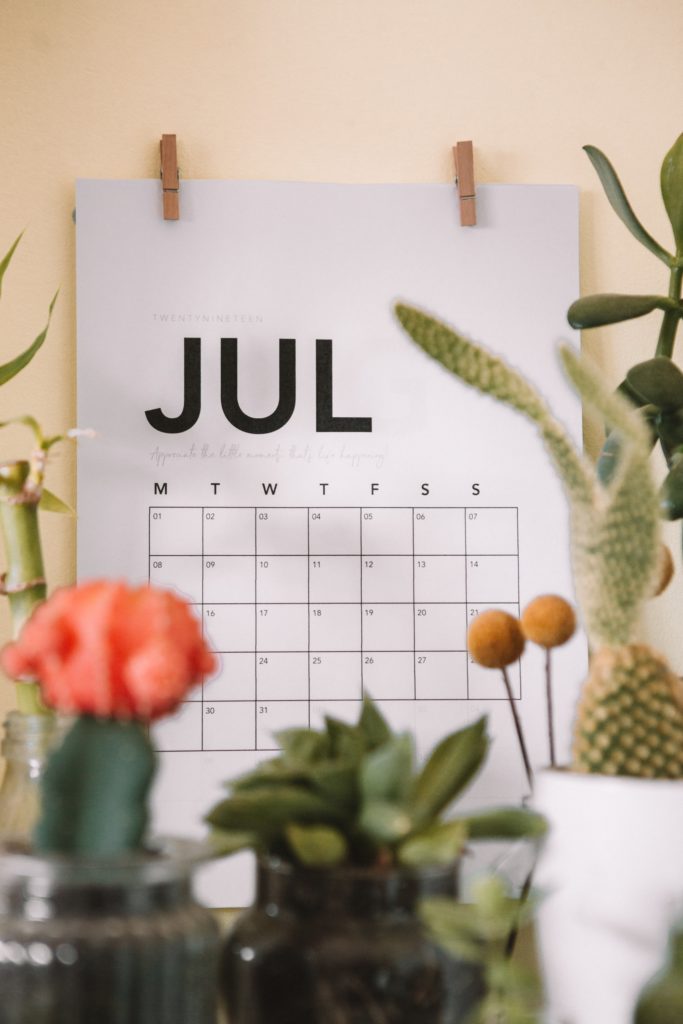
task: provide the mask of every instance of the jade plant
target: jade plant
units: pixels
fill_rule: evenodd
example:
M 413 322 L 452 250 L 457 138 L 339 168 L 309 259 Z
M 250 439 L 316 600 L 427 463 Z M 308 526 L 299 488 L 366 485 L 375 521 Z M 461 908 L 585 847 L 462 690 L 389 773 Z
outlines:
M 681 295 L 683 280 L 683 134 L 666 154 L 661 167 L 660 180 L 661 195 L 673 230 L 674 251 L 669 251 L 650 235 L 636 216 L 614 168 L 606 156 L 594 146 L 586 146 L 585 150 L 595 169 L 611 206 L 632 235 L 667 267 L 669 278 L 667 295 L 598 294 L 580 298 L 568 310 L 568 322 L 575 328 L 590 329 L 638 318 L 657 311 L 662 315 L 654 357 L 639 363 L 630 369 L 617 390 L 639 409 L 647 426 L 651 446 L 659 442 L 669 470 L 661 490 L 661 510 L 666 518 L 677 520 L 683 518 L 683 374 L 673 361 L 676 334 L 683 314 Z M 607 437 L 597 466 L 602 480 L 609 481 L 614 470 L 618 453 L 619 435 L 612 432 Z
M 447 736 L 436 746 L 421 768 L 416 767 L 412 737 L 393 732 L 375 704 L 366 696 L 357 724 L 351 725 L 328 716 L 322 729 L 300 728 L 284 730 L 276 735 L 282 752 L 229 784 L 229 795 L 212 809 L 208 817 L 218 851 L 229 854 L 245 847 L 314 869 L 346 864 L 383 868 L 454 862 L 470 839 L 537 837 L 544 832 L 544 820 L 536 814 L 521 808 L 504 808 L 445 817 L 445 813 L 480 771 L 489 747 L 485 717 Z
M 588 405 L 602 415 L 619 440 L 614 469 L 606 482 L 580 453 L 533 386 L 510 366 L 431 317 L 409 306 L 397 306 L 398 319 L 415 342 L 464 382 L 520 412 L 536 425 L 565 488 L 571 511 L 572 557 L 576 590 L 591 651 L 590 671 L 582 692 L 573 743 L 573 769 L 586 772 L 676 778 L 683 778 L 683 685 L 661 655 L 636 640 L 639 615 L 644 601 L 653 593 L 660 568 L 658 492 L 649 466 L 650 438 L 646 423 L 625 397 L 608 392 L 596 371 L 567 345 L 560 352 L 565 371 Z
M 31 431 L 35 440 L 29 458 L 0 463 L 0 529 L 4 545 L 6 569 L 0 582 L 0 591 L 8 597 L 12 622 L 13 636 L 17 635 L 35 607 L 46 598 L 46 583 L 37 511 L 71 512 L 68 506 L 43 486 L 47 455 L 52 446 L 62 440 L 64 436 L 46 437 L 35 420 L 30 415 L 0 423 L 0 428 L 15 423 L 25 424 Z M 6 384 L 29 364 L 44 343 L 57 297 L 56 293 L 48 307 L 47 323 L 32 343 L 16 357 L 0 366 L 0 385 Z M 47 711 L 39 698 L 39 689 L 33 681 L 17 686 L 17 699 L 19 710 L 25 713 L 38 713 Z M 0 296 L 4 277 L 21 239 L 20 235 L 0 262 Z

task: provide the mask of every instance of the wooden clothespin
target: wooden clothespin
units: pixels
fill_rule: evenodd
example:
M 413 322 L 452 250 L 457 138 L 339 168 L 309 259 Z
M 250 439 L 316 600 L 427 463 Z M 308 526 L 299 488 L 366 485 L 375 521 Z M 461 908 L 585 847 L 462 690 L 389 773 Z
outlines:
M 162 184 L 163 206 L 163 216 L 165 220 L 179 220 L 179 175 L 177 157 L 176 134 L 162 134 L 160 146 L 161 166 L 160 172 Z
M 455 165 L 456 181 L 458 187 L 460 211 L 460 220 L 461 226 L 476 226 L 476 208 L 475 185 L 473 162 L 473 146 L 471 141 L 459 141 L 453 148 L 453 153 Z

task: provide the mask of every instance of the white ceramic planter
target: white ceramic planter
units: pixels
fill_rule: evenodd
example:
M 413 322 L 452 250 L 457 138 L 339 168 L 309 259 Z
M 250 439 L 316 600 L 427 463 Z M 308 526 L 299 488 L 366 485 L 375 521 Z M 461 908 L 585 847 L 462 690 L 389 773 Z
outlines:
M 683 782 L 619 778 L 548 770 L 537 775 L 534 806 L 548 818 L 551 828 L 536 874 L 535 885 L 546 895 L 539 910 L 538 933 L 551 1024 L 631 1024 L 633 1009 L 641 987 L 663 962 L 669 928 L 676 913 L 683 909 Z

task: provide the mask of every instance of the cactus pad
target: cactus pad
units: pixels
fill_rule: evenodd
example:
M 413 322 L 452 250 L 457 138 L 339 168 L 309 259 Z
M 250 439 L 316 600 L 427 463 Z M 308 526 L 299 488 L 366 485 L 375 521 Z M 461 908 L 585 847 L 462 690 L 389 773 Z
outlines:
M 589 676 L 583 690 L 575 726 L 572 767 L 574 771 L 656 778 L 683 779 L 683 684 L 660 655 L 645 645 L 631 644 L 617 647 L 604 646 L 592 656 Z

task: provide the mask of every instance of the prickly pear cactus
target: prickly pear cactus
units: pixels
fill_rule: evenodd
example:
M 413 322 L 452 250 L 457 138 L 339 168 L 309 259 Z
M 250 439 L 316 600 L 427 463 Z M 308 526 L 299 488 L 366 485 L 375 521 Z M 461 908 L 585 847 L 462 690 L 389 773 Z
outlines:
M 633 644 L 619 647 L 602 647 L 591 659 L 590 672 L 582 693 L 575 726 L 572 768 L 577 771 L 656 778 L 683 778 L 683 715 L 681 711 L 683 685 L 660 655 L 647 646 Z

